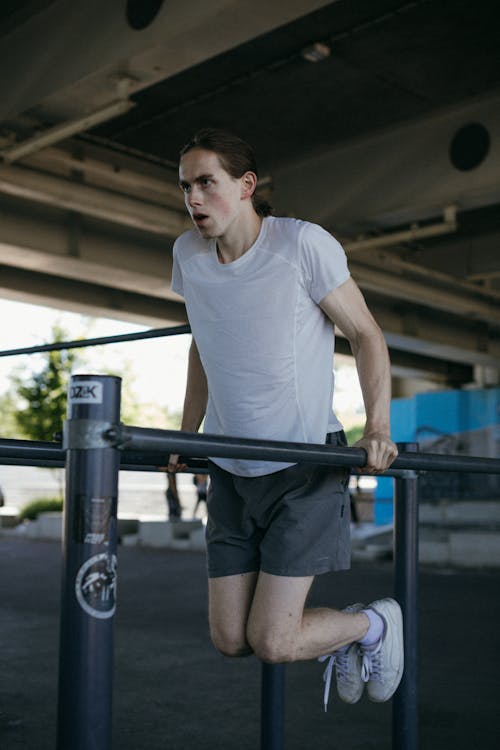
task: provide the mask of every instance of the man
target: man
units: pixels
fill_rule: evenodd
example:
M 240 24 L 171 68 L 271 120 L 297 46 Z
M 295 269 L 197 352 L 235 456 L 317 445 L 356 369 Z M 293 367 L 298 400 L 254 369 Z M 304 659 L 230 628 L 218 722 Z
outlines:
M 193 334 L 181 430 L 197 432 L 204 417 L 206 433 L 338 445 L 346 444 L 340 424 L 332 412 L 334 331 L 336 324 L 348 338 L 356 360 L 366 411 L 364 437 L 356 444 L 366 450 L 368 472 L 386 470 L 398 452 L 390 437 L 390 367 L 385 342 L 348 270 L 345 255 L 339 243 L 319 226 L 297 220 L 270 216 L 270 206 L 256 198 L 257 170 L 251 146 L 225 131 L 207 129 L 199 132 L 181 151 L 179 175 L 186 206 L 196 228 L 183 234 L 175 243 L 172 288 L 184 297 Z M 309 465 L 213 458 L 210 463 L 207 535 L 210 631 L 215 646 L 226 656 L 255 655 L 271 663 L 317 658 L 327 659 L 327 693 L 334 663 L 340 698 L 351 703 L 358 701 L 365 686 L 372 701 L 387 701 L 398 686 L 403 668 L 401 608 L 390 598 L 369 605 L 355 604 L 343 611 L 305 608 L 306 598 L 315 575 L 350 567 L 348 472 Z M 178 456 L 169 457 L 169 471 L 179 470 Z

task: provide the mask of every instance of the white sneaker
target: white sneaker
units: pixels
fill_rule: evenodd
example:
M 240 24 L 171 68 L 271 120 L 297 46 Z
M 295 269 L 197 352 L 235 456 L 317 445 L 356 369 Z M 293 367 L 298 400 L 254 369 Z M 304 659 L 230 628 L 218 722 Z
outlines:
M 404 667 L 403 632 L 402 614 L 399 605 L 394 599 L 386 598 L 374 602 L 367 607 L 380 615 L 384 622 L 384 632 L 378 643 L 371 646 L 363 646 L 359 643 L 359 649 L 362 663 L 361 668 L 361 676 L 363 681 L 367 683 L 367 690 L 369 699 L 375 702 L 383 702 L 390 699 L 400 683 Z
M 328 660 L 323 676 L 325 684 L 324 695 L 324 707 L 326 713 L 333 670 L 335 665 L 337 688 L 339 696 L 344 702 L 353 704 L 359 700 L 363 692 L 364 682 L 361 675 L 362 665 L 362 659 L 358 643 L 354 642 L 346 648 L 320 657 L 318 661 L 323 662 Z M 342 611 L 350 613 L 358 612 L 365 608 L 364 604 L 358 603 L 346 608 Z

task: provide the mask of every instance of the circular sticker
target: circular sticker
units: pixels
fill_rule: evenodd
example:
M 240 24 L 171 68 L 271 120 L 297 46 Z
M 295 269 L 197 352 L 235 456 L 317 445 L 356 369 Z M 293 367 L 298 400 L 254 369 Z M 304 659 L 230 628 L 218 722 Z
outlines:
M 76 597 L 83 610 L 92 617 L 103 619 L 112 617 L 115 611 L 116 603 L 117 557 L 105 552 L 94 556 L 85 561 L 80 568 L 77 575 L 75 585 Z

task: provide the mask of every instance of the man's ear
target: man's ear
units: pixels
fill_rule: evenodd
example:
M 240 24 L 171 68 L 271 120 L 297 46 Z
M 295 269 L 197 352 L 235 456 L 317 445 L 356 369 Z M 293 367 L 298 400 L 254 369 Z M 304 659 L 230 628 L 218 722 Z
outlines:
M 255 191 L 257 184 L 257 177 L 255 173 L 251 171 L 247 171 L 241 178 L 241 198 L 246 199 L 251 197 Z

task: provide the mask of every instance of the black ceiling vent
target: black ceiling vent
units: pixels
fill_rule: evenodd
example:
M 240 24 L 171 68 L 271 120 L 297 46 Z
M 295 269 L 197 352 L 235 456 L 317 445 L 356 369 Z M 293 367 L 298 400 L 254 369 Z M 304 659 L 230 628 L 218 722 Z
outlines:
M 163 4 L 163 0 L 127 0 L 126 7 L 126 14 L 129 25 L 135 30 L 142 30 L 149 26 L 155 19 Z
M 488 130 L 481 123 L 470 123 L 460 128 L 453 137 L 450 147 L 450 159 L 454 167 L 461 171 L 468 171 L 474 169 L 482 163 L 488 154 L 490 146 L 490 136 Z

